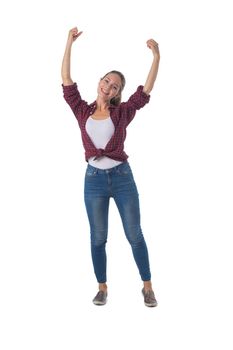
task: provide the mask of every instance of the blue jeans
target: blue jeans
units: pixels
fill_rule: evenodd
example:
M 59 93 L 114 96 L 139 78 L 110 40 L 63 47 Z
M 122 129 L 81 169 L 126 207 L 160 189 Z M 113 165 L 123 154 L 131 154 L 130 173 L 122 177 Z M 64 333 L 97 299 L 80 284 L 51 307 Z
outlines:
M 111 197 L 114 199 L 120 214 L 125 234 L 131 246 L 134 258 L 136 263 L 142 280 L 147 281 L 151 280 L 148 252 L 140 224 L 140 216 L 139 201 L 137 189 L 129 163 L 126 161 L 111 169 L 103 170 L 96 168 L 88 164 L 85 176 L 85 184 L 84 191 L 85 203 L 90 226 L 91 246 L 91 252 L 95 275 L 99 283 L 105 283 L 107 279 L 106 276 L 106 252 L 105 248 L 107 240 L 108 230 L 108 221 L 109 201 Z

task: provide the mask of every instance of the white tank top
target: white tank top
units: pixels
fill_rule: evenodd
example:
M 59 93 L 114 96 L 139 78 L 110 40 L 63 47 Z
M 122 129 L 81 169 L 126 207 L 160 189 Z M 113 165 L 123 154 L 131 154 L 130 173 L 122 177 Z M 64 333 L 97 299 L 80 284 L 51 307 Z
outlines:
M 87 120 L 86 125 L 86 131 L 93 143 L 96 148 L 99 149 L 99 148 L 104 149 L 114 133 L 115 129 L 114 125 L 112 121 L 111 117 L 105 118 L 107 119 L 102 119 L 100 120 L 94 119 L 90 116 Z M 104 156 L 94 160 L 95 156 L 88 159 L 88 163 L 93 166 L 100 169 L 108 169 L 116 166 L 122 163 L 121 161 L 117 161 L 105 156 Z

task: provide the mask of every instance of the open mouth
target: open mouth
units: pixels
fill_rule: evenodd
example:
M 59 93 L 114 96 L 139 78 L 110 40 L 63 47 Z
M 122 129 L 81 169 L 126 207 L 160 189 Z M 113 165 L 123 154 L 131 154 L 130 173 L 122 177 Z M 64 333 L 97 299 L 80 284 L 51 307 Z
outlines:
M 104 91 L 105 90 L 101 89 L 101 92 L 107 96 L 108 94 L 109 96 L 109 93 Z

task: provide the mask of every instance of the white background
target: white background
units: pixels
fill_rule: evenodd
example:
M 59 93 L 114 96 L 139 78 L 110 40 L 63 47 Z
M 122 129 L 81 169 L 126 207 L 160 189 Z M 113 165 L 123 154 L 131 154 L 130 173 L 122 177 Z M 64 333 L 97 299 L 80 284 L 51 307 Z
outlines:
M 0 247 L 0 315 L 1 329 L 0 346 L 2 350 L 29 349 L 120 349 L 232 349 L 233 343 L 231 335 L 233 321 L 232 284 L 232 200 L 233 196 L 232 139 L 232 91 L 233 83 L 232 17 L 229 1 L 185 0 L 104 1 L 23 1 L 2 1 L 0 12 L 1 78 L 0 171 L 1 238 Z M 90 102 L 95 101 L 98 79 L 108 70 L 117 69 L 125 73 L 127 84 L 122 98 L 126 100 L 139 84 L 144 84 L 152 59 L 151 51 L 146 47 L 146 40 L 152 37 L 159 42 L 161 61 L 158 77 L 148 105 L 139 112 L 128 130 L 126 148 L 140 194 L 142 225 L 149 249 L 154 288 L 159 304 L 158 308 L 150 309 L 144 306 L 141 294 L 141 282 L 115 206 L 111 202 L 108 253 L 109 302 L 105 307 L 95 307 L 91 301 L 95 294 L 97 285 L 92 269 L 89 245 L 89 229 L 83 201 L 83 179 L 86 165 L 77 122 L 62 96 L 60 72 L 61 62 L 69 29 L 76 25 L 83 33 L 73 46 L 72 77 L 79 85 L 83 98 Z

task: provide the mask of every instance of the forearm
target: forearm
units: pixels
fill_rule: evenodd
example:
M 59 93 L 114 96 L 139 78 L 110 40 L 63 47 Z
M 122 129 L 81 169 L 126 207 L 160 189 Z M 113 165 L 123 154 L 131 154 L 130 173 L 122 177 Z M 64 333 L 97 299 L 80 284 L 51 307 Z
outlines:
M 72 85 L 73 83 L 72 79 L 71 78 L 70 68 L 71 64 L 71 59 L 72 41 L 71 43 L 68 39 L 66 46 L 65 51 L 62 62 L 61 74 L 63 83 L 63 85 Z
M 161 55 L 158 54 L 154 55 L 153 61 L 147 78 L 143 89 L 144 92 L 149 95 L 153 88 L 158 72 L 160 57 L 160 56 Z

